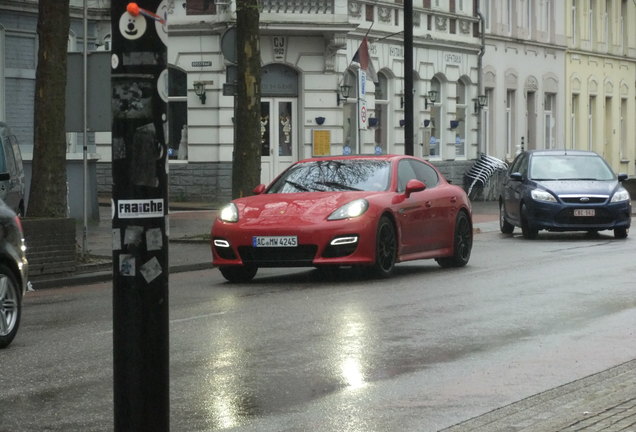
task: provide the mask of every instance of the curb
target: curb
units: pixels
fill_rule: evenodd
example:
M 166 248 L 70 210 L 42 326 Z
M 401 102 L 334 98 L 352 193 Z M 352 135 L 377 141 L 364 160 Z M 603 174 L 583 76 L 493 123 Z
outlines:
M 59 288 L 94 283 L 112 281 L 112 270 L 65 275 L 56 277 L 44 278 L 40 279 L 36 278 L 30 280 L 35 290 L 54 288 Z M 214 267 L 212 263 L 199 263 L 176 265 L 169 268 L 170 273 L 177 273 L 210 269 Z

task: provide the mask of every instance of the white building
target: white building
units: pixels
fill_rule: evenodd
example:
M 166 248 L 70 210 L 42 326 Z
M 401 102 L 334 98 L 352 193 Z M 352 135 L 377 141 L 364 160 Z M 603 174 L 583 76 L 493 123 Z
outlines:
M 483 128 L 484 152 L 510 162 L 521 149 L 539 149 L 564 148 L 565 120 L 564 116 L 566 87 L 565 68 L 566 37 L 565 32 L 565 2 L 558 0 L 480 0 L 480 8 L 485 20 L 485 30 L 486 48 L 483 60 L 483 88 L 489 103 L 484 109 Z
M 260 17 L 261 33 L 262 87 L 261 115 L 262 155 L 261 179 L 265 183 L 294 161 L 314 155 L 353 153 L 404 153 L 404 86 L 403 9 L 401 4 L 386 1 L 330 0 L 262 0 Z M 234 100 L 230 85 L 236 77 L 233 48 L 236 3 L 232 1 L 179 1 L 163 0 L 159 8 L 167 16 L 168 52 L 170 66 L 169 145 L 173 150 L 170 166 L 171 198 L 220 202 L 230 197 L 232 157 L 234 138 Z M 463 173 L 478 153 L 477 114 L 473 102 L 477 95 L 477 55 L 479 51 L 478 18 L 469 0 L 425 1 L 414 8 L 414 153 L 428 158 L 440 166 L 450 178 L 461 183 Z M 378 75 L 377 84 L 369 77 L 361 81 L 360 65 L 352 60 L 366 35 L 371 61 Z M 99 147 L 103 163 L 109 160 L 108 142 Z M 431 89 L 438 93 L 434 102 L 427 97 Z M 348 96 L 340 91 L 343 85 L 350 87 Z M 204 91 L 205 96 L 197 96 L 195 86 Z

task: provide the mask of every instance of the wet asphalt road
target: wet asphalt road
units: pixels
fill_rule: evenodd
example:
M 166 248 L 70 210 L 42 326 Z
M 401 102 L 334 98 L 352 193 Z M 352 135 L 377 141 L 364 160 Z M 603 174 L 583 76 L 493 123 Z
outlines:
M 172 431 L 435 431 L 534 394 L 636 358 L 636 297 L 634 293 L 636 238 L 616 242 L 609 234 L 591 238 L 581 234 L 541 234 L 537 242 L 488 231 L 477 235 L 470 264 L 464 269 L 444 270 L 431 261 L 400 264 L 392 280 L 370 280 L 348 271 L 335 280 L 319 280 L 318 272 L 308 269 L 268 269 L 260 271 L 252 284 L 227 285 L 216 270 L 173 274 L 170 282 L 171 422 Z M 9 349 L 0 351 L 0 431 L 112 431 L 112 329 L 111 282 L 81 287 L 44 290 L 27 294 L 21 331 Z

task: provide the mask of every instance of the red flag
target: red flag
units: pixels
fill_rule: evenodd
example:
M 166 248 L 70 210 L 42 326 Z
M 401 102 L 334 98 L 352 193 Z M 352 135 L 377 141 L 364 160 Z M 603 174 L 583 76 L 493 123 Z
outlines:
M 366 71 L 369 76 L 373 82 L 378 82 L 378 78 L 368 51 L 368 42 L 366 37 L 364 37 L 358 49 L 354 55 L 353 60 L 354 61 L 359 63 L 362 70 Z

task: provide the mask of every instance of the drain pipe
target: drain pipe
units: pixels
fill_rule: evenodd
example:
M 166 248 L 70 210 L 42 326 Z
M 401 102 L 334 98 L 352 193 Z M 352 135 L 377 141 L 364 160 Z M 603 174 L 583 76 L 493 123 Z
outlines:
M 485 22 L 483 14 L 478 9 L 477 14 L 479 21 L 479 27 L 480 35 L 481 39 L 480 50 L 478 54 L 478 80 L 477 84 L 478 90 L 478 96 L 486 93 L 482 93 L 482 79 L 483 57 L 485 53 Z M 478 156 L 486 150 L 482 148 L 482 109 L 480 106 L 478 110 L 477 123 L 477 129 L 478 133 L 477 142 Z

